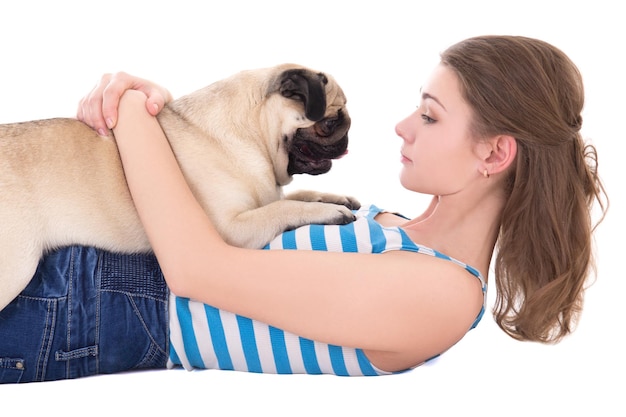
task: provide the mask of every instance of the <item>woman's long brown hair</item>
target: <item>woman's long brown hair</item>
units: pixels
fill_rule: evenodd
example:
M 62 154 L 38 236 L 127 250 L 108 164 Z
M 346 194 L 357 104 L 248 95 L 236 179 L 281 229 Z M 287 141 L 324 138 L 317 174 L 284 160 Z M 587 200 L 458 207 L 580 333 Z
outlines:
M 516 138 L 518 148 L 515 165 L 505 183 L 508 199 L 502 214 L 494 267 L 497 295 L 493 312 L 497 323 L 505 332 L 516 339 L 544 342 L 557 342 L 574 329 L 582 307 L 585 284 L 594 267 L 592 232 L 608 209 L 608 199 L 597 172 L 597 153 L 595 147 L 584 142 L 580 133 L 584 95 L 582 78 L 576 66 L 562 51 L 544 41 L 518 36 L 484 36 L 465 40 L 452 46 L 442 53 L 442 63 L 453 69 L 460 78 L 464 97 L 474 112 L 473 134 L 478 138 L 499 134 L 509 134 Z M 592 218 L 593 206 L 598 202 L 602 216 L 595 226 Z

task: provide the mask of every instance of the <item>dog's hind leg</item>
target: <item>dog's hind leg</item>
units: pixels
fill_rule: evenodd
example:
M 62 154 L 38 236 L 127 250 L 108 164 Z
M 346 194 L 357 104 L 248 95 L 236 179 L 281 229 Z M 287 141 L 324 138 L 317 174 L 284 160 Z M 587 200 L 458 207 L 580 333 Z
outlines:
M 42 253 L 40 248 L 32 242 L 25 241 L 23 237 L 18 240 L 7 238 L 7 236 L 3 236 L 0 240 L 0 310 L 4 309 L 28 284 L 32 278 L 35 272 Z

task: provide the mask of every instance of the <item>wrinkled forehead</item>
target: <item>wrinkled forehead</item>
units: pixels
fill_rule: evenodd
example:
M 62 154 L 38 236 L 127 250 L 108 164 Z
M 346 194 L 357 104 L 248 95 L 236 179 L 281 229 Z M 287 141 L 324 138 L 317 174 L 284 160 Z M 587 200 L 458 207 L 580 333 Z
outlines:
M 325 88 L 327 96 L 327 107 L 344 107 L 347 103 L 347 98 L 342 88 L 332 76 L 327 73 L 324 73 L 328 80 Z

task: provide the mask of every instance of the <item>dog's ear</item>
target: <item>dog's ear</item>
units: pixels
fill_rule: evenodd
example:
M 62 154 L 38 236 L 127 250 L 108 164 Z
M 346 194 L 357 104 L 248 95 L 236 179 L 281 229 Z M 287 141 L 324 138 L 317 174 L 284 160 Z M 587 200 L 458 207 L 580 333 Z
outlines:
M 317 73 L 304 69 L 291 69 L 283 72 L 280 76 L 280 84 L 279 91 L 282 96 L 303 102 L 305 109 L 305 114 L 308 119 L 316 122 L 322 119 L 326 111 L 326 99 L 325 86 L 328 82 L 327 77 L 322 73 Z

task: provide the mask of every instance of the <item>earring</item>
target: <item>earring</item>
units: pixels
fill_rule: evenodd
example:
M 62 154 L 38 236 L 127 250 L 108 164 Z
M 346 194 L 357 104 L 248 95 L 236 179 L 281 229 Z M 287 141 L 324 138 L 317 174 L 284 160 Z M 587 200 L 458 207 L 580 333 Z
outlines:
M 483 176 L 486 178 L 489 178 L 490 175 L 489 174 L 487 169 L 486 168 L 483 172 Z

